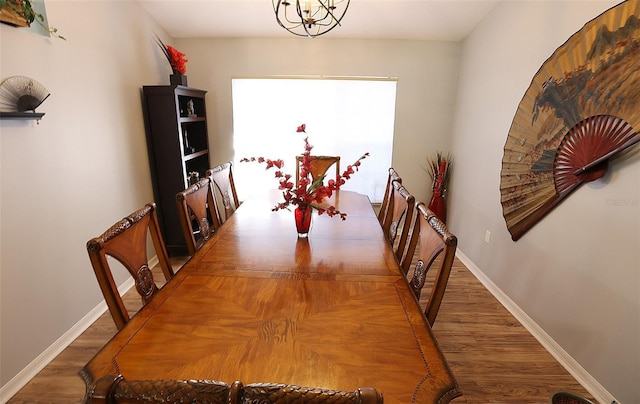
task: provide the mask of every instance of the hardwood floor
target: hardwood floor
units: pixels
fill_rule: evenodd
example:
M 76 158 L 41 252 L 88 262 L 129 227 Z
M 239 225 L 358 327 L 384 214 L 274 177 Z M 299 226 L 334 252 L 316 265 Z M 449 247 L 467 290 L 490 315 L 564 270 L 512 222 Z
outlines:
M 440 311 L 432 328 L 464 395 L 453 403 L 548 403 L 553 392 L 560 390 L 571 391 L 593 400 L 593 398 L 491 294 L 460 261 L 456 258 Z
M 548 403 L 550 395 L 556 390 L 569 390 L 593 399 L 575 380 L 511 315 L 486 289 L 460 261 L 456 258 L 444 299 L 433 330 L 463 393 L 454 403 Z M 11 399 L 7 403 L 81 403 L 85 389 L 84 384 L 76 372 L 117 332 L 111 317 L 107 311 L 88 329 Z M 134 289 L 124 296 L 127 307 L 134 310 L 141 305 Z

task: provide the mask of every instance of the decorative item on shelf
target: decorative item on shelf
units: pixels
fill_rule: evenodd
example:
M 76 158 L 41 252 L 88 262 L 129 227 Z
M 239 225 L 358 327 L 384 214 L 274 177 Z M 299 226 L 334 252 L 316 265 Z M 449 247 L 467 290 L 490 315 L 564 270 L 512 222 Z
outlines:
M 436 159 L 428 161 L 429 165 L 428 172 L 432 180 L 432 197 L 428 206 L 428 207 L 444 224 L 446 221 L 446 194 L 452 163 L 451 155 L 443 156 L 442 152 L 437 152 Z
M 272 0 L 277 22 L 283 28 L 295 35 L 312 38 L 327 33 L 340 24 L 349 6 L 350 0 L 306 0 L 303 2 L 299 0 L 292 1 L 288 0 Z
M 187 130 L 186 129 L 183 131 L 184 139 L 184 154 L 187 155 L 195 153 L 195 148 L 191 146 L 189 141 L 188 134 Z
M 187 76 L 183 74 L 177 73 L 172 73 L 174 74 L 170 74 L 170 83 L 171 85 L 175 85 L 188 86 Z
M 304 138 L 305 146 L 298 184 L 294 185 L 291 174 L 284 174 L 281 170 L 284 165 L 283 159 L 274 160 L 258 157 L 242 158 L 239 162 L 256 162 L 265 164 L 267 169 L 276 168 L 275 177 L 279 179 L 279 190 L 283 191 L 284 202 L 279 203 L 271 210 L 276 211 L 283 209 L 289 209 L 290 205 L 297 206 L 294 213 L 299 237 L 306 237 L 310 229 L 312 210 L 317 210 L 319 215 L 326 213 L 329 217 L 339 216 L 342 220 L 346 219 L 347 213 L 337 210 L 335 206 L 321 205 L 325 198 L 331 197 L 334 191 L 338 191 L 354 173 L 358 170 L 362 160 L 369 156 L 368 152 L 364 154 L 351 165 L 336 179 L 331 179 L 324 186 L 324 176 L 319 177 L 313 182 L 311 175 L 311 163 L 314 159 L 311 155 L 312 146 L 309 142 L 308 135 Z M 306 125 L 303 124 L 297 128 L 297 133 L 306 133 Z
M 199 173 L 197 172 L 189 172 L 188 175 L 188 182 L 190 186 L 199 182 Z
M 0 85 L 0 112 L 4 116 L 15 118 L 27 118 L 38 119 L 42 117 L 45 113 L 36 113 L 35 109 L 43 103 L 50 95 L 49 91 L 39 82 L 31 78 L 24 76 L 11 76 L 4 80 Z
M 186 55 L 169 45 L 165 45 L 160 38 L 156 34 L 156 41 L 160 47 L 168 61 L 172 69 L 172 73 L 170 76 L 170 85 L 176 85 L 187 86 L 187 77 L 185 74 L 187 69 L 186 64 L 188 61 L 185 57 Z
M 4 80 L 0 85 L 0 110 L 7 112 L 21 112 L 30 111 L 35 112 L 35 110 L 50 94 L 46 88 L 39 82 L 31 78 L 24 76 L 11 76 Z
M 187 116 L 190 117 L 196 117 L 193 99 L 189 99 L 189 100 L 186 105 Z

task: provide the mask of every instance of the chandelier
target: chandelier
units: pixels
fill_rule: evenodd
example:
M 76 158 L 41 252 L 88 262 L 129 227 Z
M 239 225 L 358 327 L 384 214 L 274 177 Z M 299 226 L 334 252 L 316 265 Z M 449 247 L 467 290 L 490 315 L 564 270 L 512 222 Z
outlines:
M 349 5 L 350 0 L 272 0 L 275 13 L 279 25 L 295 35 L 307 37 L 315 37 L 326 33 L 333 29 L 336 25 L 340 25 L 340 22 L 344 16 Z

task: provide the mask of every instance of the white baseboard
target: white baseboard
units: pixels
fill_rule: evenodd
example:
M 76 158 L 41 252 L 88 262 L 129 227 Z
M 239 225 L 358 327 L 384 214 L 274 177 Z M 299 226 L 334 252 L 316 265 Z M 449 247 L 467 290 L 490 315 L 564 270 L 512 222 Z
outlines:
M 609 403 L 613 404 L 618 403 L 613 395 L 609 392 L 556 342 L 531 318 L 475 265 L 468 257 L 458 249 L 456 255 L 459 259 L 487 289 L 538 341 L 591 395 L 600 403 Z
M 21 389 L 65 349 L 88 328 L 107 310 L 106 302 L 103 300 L 70 329 L 30 363 L 8 382 L 0 388 L 0 404 L 4 404 Z M 134 282 L 133 278 L 127 278 L 118 288 L 120 295 L 124 295 L 130 289 L 134 286 Z M 147 261 L 150 268 L 154 268 L 159 262 L 157 256 L 154 256 Z
M 4 404 L 21 389 L 65 349 L 88 328 L 107 310 L 106 302 L 103 300 L 87 314 L 70 329 L 66 332 L 8 382 L 0 388 L 0 403 Z M 122 295 L 127 292 L 134 284 L 133 278 L 129 278 L 118 287 L 118 291 Z M 149 265 L 152 269 L 158 262 L 157 257 L 153 257 L 149 261 Z
M 7 383 L 0 388 L 0 402 L 5 403 L 22 388 L 45 367 L 50 362 L 58 355 L 106 311 L 107 307 L 104 300 L 99 304 L 43 352 L 31 362 Z

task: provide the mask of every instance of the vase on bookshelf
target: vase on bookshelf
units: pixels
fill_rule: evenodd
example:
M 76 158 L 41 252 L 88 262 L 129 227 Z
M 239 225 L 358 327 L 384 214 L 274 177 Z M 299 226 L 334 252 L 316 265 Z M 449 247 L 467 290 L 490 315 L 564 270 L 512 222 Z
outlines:
M 179 73 L 173 73 L 175 74 L 170 74 L 170 84 L 172 85 L 176 85 L 187 86 L 187 76 Z

